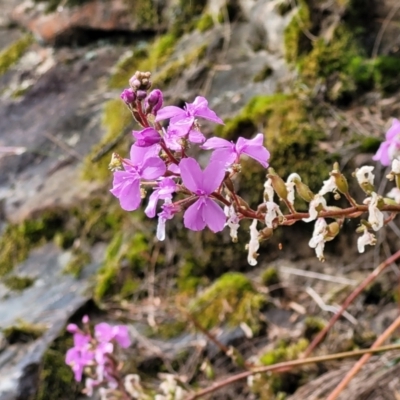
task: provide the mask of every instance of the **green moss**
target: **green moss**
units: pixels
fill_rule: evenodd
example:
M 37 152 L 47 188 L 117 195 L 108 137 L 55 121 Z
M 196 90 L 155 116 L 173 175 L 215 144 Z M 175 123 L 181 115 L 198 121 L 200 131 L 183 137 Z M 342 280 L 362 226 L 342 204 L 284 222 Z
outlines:
M 111 88 L 122 88 L 128 85 L 129 80 L 136 71 L 149 71 L 153 73 L 166 63 L 168 59 L 173 52 L 178 38 L 173 33 L 168 33 L 159 37 L 151 44 L 145 48 L 135 49 L 133 50 L 132 54 L 120 61 L 117 65 L 115 71 L 110 78 L 109 84 Z
M 17 343 L 26 343 L 37 339 L 43 335 L 46 331 L 47 327 L 41 324 L 35 324 L 27 322 L 23 320 L 18 320 L 16 324 L 7 328 L 2 330 L 4 336 L 8 343 L 12 344 Z
M 159 17 L 156 6 L 154 1 L 150 1 L 146 0 L 135 1 L 125 0 L 131 10 L 132 14 L 132 18 L 138 21 L 138 25 L 141 29 L 150 28 L 156 28 L 159 22 Z
M 307 4 L 305 0 L 300 0 L 298 3 L 298 9 L 297 14 L 294 15 L 291 21 L 286 28 L 284 34 L 285 56 L 286 60 L 290 63 L 295 62 L 299 57 L 301 55 L 309 49 L 309 39 L 305 36 L 304 31 L 310 29 L 311 25 L 310 15 L 310 11 Z
M 276 285 L 280 283 L 280 280 L 278 272 L 276 268 L 272 267 L 268 267 L 265 271 L 262 272 L 261 276 L 261 280 L 263 285 L 268 286 Z
M 325 328 L 327 322 L 322 319 L 321 318 L 308 316 L 304 319 L 305 329 L 304 336 L 309 340 L 310 340 L 318 333 Z
M 254 82 L 261 82 L 265 80 L 272 75 L 273 71 L 271 67 L 269 65 L 265 67 L 254 76 L 253 81 Z
M 175 4 L 172 9 L 172 13 L 174 17 L 173 23 L 170 29 L 171 32 L 178 37 L 184 33 L 192 30 L 196 27 L 196 23 L 198 19 L 202 14 L 207 4 L 207 0 L 188 1 L 186 0 L 178 0 Z
M 191 312 L 193 316 L 205 329 L 209 329 L 221 323 L 226 323 L 231 326 L 238 326 L 242 322 L 246 323 L 256 334 L 261 327 L 260 310 L 266 304 L 266 300 L 265 296 L 257 292 L 248 278 L 240 273 L 228 272 L 219 278 L 193 301 L 190 307 Z
M 12 270 L 15 264 L 24 260 L 31 249 L 52 239 L 63 220 L 62 216 L 56 212 L 48 212 L 37 219 L 24 221 L 20 224 L 12 225 L 8 225 L 0 238 L 0 276 L 4 275 Z
M 9 275 L 11 276 L 6 276 L 2 281 L 9 289 L 17 291 L 22 291 L 27 288 L 31 287 L 34 283 L 35 281 L 36 280 L 30 277 L 26 276 Z
M 198 286 L 203 285 L 203 286 L 207 284 L 207 280 L 201 272 L 199 273 L 198 265 L 195 261 L 190 259 L 186 259 L 183 263 L 178 272 L 177 282 L 178 288 L 180 292 L 190 294 L 195 292 Z
M 63 336 L 58 338 L 45 353 L 42 362 L 40 373 L 38 389 L 35 400 L 69 400 L 78 398 L 81 394 L 82 384 L 75 381 L 71 368 L 65 364 L 65 355 L 68 349 L 73 346 L 73 342 L 72 335 L 66 332 Z
M 91 261 L 91 255 L 88 253 L 80 249 L 74 251 L 71 259 L 63 269 L 63 273 L 72 275 L 76 278 L 79 278 L 83 270 Z
M 115 296 L 119 299 L 131 298 L 140 284 L 141 280 L 151 259 L 149 239 L 148 235 L 135 229 L 135 233 L 130 232 L 126 232 L 125 235 L 120 233 L 116 234 L 107 249 L 104 262 L 96 277 L 96 284 L 94 290 L 94 294 L 95 300 L 99 302 L 107 296 Z M 156 262 L 162 264 L 163 258 L 161 254 Z
M 7 48 L 0 52 L 0 75 L 2 75 L 9 70 L 9 68 L 17 62 L 32 43 L 34 38 L 30 35 L 26 35 L 21 38 L 10 45 Z
M 375 137 L 361 137 L 363 138 L 359 138 L 360 148 L 360 153 L 376 152 L 381 144 L 381 140 Z
M 108 100 L 104 107 L 102 123 L 106 132 L 104 136 L 100 142 L 92 148 L 88 155 L 85 157 L 82 169 L 82 178 L 90 181 L 94 180 L 103 181 L 112 179 L 112 174 L 109 169 L 109 163 L 113 152 L 121 153 L 121 156 L 125 157 L 129 150 L 129 146 L 132 142 L 132 138 L 127 129 L 132 125 L 132 116 L 124 103 L 119 99 Z M 107 151 L 99 161 L 93 162 L 93 158 L 106 146 L 107 146 L 126 130 L 128 131 L 124 139 L 120 141 L 116 147 Z
M 46 211 L 36 218 L 27 220 L 19 224 L 7 226 L 0 239 L 0 276 L 10 272 L 16 264 L 26 259 L 32 249 L 53 240 L 64 248 L 70 247 L 76 238 L 82 238 L 89 246 L 99 241 L 107 241 L 120 226 L 126 214 L 111 196 L 107 195 L 107 198 L 91 198 L 75 207 L 67 208 L 57 208 Z
M 178 59 L 169 62 L 159 71 L 152 77 L 152 79 L 154 86 L 162 88 L 169 84 L 174 79 L 180 77 L 185 70 L 192 65 L 197 61 L 204 57 L 205 53 L 206 53 L 207 45 L 202 45 L 188 53 L 184 56 Z
M 214 26 L 214 21 L 213 17 L 209 14 L 208 13 L 204 13 L 200 18 L 197 23 L 195 28 L 201 32 L 204 32 L 210 29 Z
M 253 392 L 260 395 L 262 399 L 272 399 L 285 398 L 285 395 L 289 393 L 293 393 L 299 384 L 302 377 L 300 373 L 294 372 L 287 373 L 283 373 L 267 375 L 263 375 L 256 381 L 252 388 Z M 298 359 L 299 355 L 308 347 L 308 341 L 302 338 L 298 342 L 292 343 L 286 340 L 279 341 L 274 349 L 266 352 L 260 358 L 260 362 L 264 365 L 272 365 L 281 362 Z

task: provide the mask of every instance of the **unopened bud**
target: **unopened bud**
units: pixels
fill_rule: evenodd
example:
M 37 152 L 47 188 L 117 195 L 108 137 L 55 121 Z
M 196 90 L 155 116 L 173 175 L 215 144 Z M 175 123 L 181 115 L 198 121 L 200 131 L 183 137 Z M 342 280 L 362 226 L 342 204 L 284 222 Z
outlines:
M 334 239 L 336 237 L 340 230 L 340 225 L 337 221 L 331 222 L 333 223 L 328 224 L 326 228 L 325 241 L 330 241 Z
M 155 115 L 157 114 L 158 110 L 162 107 L 163 103 L 163 96 L 162 92 L 158 89 L 154 89 L 156 90 L 151 91 L 145 100 L 145 107 L 146 113 L 151 113 Z
M 347 194 L 348 192 L 348 186 L 347 179 L 344 177 L 345 176 L 336 170 L 333 171 L 329 174 L 334 177 L 335 183 L 338 190 L 343 194 Z
M 286 185 L 282 178 L 278 175 L 276 173 L 273 168 L 269 168 L 267 176 L 270 180 L 271 178 L 271 183 L 274 190 L 276 192 L 280 199 L 285 200 L 287 200 L 288 193 Z
M 275 231 L 271 228 L 266 227 L 260 231 L 259 232 L 259 236 L 258 234 L 259 241 L 265 241 L 269 239 L 273 236 L 273 231 Z
M 136 95 L 134 91 L 130 88 L 126 88 L 128 89 L 124 89 L 121 94 L 120 97 L 127 105 L 133 105 L 136 99 Z
M 145 99 L 147 95 L 147 92 L 144 90 L 139 90 L 136 92 L 137 98 L 140 102 L 141 101 Z
M 314 194 L 307 185 L 302 182 L 298 180 L 293 181 L 295 182 L 297 192 L 300 197 L 307 202 L 311 202 L 315 195 Z

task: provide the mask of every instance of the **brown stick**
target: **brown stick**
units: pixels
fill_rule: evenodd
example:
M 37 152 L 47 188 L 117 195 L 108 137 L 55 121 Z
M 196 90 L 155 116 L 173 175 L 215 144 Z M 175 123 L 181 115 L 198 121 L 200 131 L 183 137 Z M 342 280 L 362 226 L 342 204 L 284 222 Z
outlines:
M 354 377 L 368 361 L 372 355 L 371 353 L 367 353 L 361 357 L 359 361 L 355 364 L 329 396 L 326 400 L 336 400 L 340 394 L 347 386 Z M 390 337 L 400 325 L 400 315 L 376 340 L 371 347 L 371 349 L 376 349 Z
M 373 348 L 357 350 L 321 356 L 278 363 L 273 365 L 254 368 L 250 371 L 246 371 L 235 375 L 215 383 L 215 384 L 207 388 L 188 395 L 185 400 L 194 400 L 218 390 L 232 383 L 245 379 L 250 376 L 260 373 L 273 372 L 277 372 L 290 369 L 296 366 L 305 365 L 320 362 L 335 360 L 361 355 L 378 353 L 383 351 L 398 350 L 400 349 L 400 344 L 394 344 L 385 346 Z

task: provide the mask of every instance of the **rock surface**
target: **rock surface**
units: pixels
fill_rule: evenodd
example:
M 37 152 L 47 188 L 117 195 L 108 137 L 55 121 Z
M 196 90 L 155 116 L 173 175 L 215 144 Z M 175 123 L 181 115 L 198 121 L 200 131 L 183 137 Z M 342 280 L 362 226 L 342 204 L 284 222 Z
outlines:
M 14 273 L 19 276 L 27 276 L 34 279 L 34 285 L 20 292 L 12 291 L 0 283 L 0 318 L 2 331 L 21 325 L 42 327 L 44 332 L 40 337 L 26 343 L 17 341 L 9 346 L 3 336 L 0 351 L 0 400 L 26 399 L 35 393 L 40 364 L 43 354 L 65 326 L 70 316 L 90 299 L 89 290 L 89 278 L 95 274 L 102 260 L 104 251 L 104 245 L 99 245 L 93 248 L 92 255 L 93 262 L 84 269 L 79 280 L 62 271 L 71 259 L 71 253 L 62 251 L 54 245 L 48 244 L 32 252 L 27 260 L 15 269 Z

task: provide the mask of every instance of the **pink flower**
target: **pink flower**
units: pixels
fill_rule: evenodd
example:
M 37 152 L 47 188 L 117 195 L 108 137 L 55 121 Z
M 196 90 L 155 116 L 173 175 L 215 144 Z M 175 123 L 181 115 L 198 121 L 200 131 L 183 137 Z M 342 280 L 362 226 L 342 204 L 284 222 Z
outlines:
M 149 179 L 147 180 L 157 179 L 165 173 L 166 169 L 165 163 L 158 157 L 159 147 L 155 146 L 144 148 L 133 145 L 131 148 L 130 156 L 130 160 L 126 160 L 127 164 L 123 163 L 125 170 L 123 171 L 115 171 L 114 174 L 113 187 L 110 191 L 113 195 L 119 199 L 122 209 L 129 211 L 135 210 L 140 206 L 141 198 L 140 183 L 141 179 Z
M 226 216 L 221 208 L 210 196 L 220 185 L 224 179 L 225 173 L 222 163 L 211 162 L 203 172 L 196 160 L 192 158 L 185 158 L 180 161 L 181 176 L 183 183 L 198 199 L 186 210 L 184 217 L 184 224 L 186 228 L 196 231 L 202 230 L 207 226 L 214 232 L 220 231 L 224 228 L 226 220 Z
M 150 196 L 148 205 L 145 210 L 145 214 L 150 218 L 155 217 L 156 213 L 156 209 L 158 200 L 172 199 L 172 194 L 177 190 L 177 186 L 173 179 L 169 178 L 164 178 L 159 182 L 158 187 L 154 189 L 153 193 Z
M 162 120 L 169 119 L 172 126 L 184 136 L 194 129 L 192 128 L 196 118 L 203 118 L 223 125 L 223 121 L 208 107 L 208 101 L 203 96 L 197 96 L 193 103 L 187 103 L 184 109 L 174 106 L 168 106 L 159 110 L 156 117 L 157 122 Z
M 391 128 L 387 131 L 386 135 L 386 139 L 380 146 L 377 152 L 373 158 L 373 160 L 381 162 L 381 164 L 385 166 L 389 166 L 391 162 L 396 156 L 400 154 L 400 121 L 397 119 L 393 119 Z
M 120 347 L 125 348 L 129 347 L 131 343 L 127 326 L 121 325 L 112 326 L 106 323 L 100 323 L 95 326 L 95 337 L 99 342 L 104 343 L 108 343 L 114 341 L 119 344 Z
M 87 348 L 79 347 L 75 346 L 68 350 L 66 354 L 65 363 L 70 366 L 74 373 L 75 380 L 79 382 L 82 380 L 82 376 L 84 368 L 91 363 L 94 358 L 94 353 Z
M 267 168 L 270 155 L 268 151 L 263 145 L 263 134 L 259 133 L 252 139 L 246 139 L 242 137 L 239 137 L 236 144 L 224 139 L 215 137 L 207 140 L 201 147 L 207 150 L 215 149 L 211 157 L 211 161 L 219 161 L 224 163 L 227 165 L 231 165 L 234 163 L 238 163 L 241 154 L 245 154 L 259 162 L 263 167 Z
M 140 147 L 149 147 L 155 144 L 156 144 L 160 143 L 161 139 L 162 139 L 158 131 L 151 127 L 149 127 L 139 131 L 132 131 L 132 135 L 136 138 L 135 146 Z

